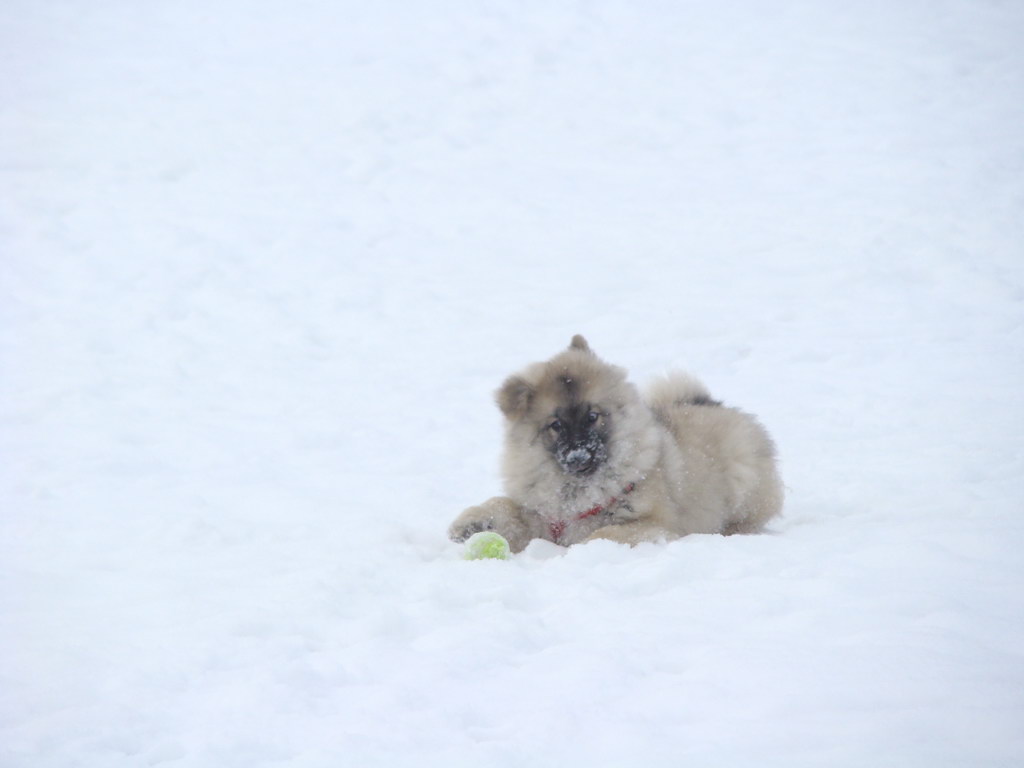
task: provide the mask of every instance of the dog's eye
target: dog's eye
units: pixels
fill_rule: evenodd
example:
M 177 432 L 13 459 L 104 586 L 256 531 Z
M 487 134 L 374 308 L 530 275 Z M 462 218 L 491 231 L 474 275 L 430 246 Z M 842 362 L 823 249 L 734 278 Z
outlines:
M 552 431 L 557 433 L 562 431 L 563 426 L 561 421 L 556 419 L 547 426 Z
M 595 411 L 590 411 L 587 416 L 589 423 L 595 423 L 600 418 L 600 414 Z

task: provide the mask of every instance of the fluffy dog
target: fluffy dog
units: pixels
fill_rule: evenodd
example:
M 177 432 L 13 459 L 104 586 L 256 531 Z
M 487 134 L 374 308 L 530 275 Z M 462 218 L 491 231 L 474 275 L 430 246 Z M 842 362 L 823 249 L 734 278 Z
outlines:
M 783 494 L 773 441 L 753 416 L 713 400 L 702 384 L 683 373 L 655 380 L 642 398 L 623 370 L 596 357 L 583 337 L 576 335 L 568 348 L 546 362 L 534 364 L 507 379 L 495 396 L 506 421 L 503 467 L 506 494 L 465 510 L 450 526 L 449 537 L 459 543 L 480 530 L 493 530 L 505 536 L 514 552 L 522 551 L 534 537 L 568 545 L 601 538 L 630 544 L 672 539 L 693 533 L 754 533 L 781 510 Z

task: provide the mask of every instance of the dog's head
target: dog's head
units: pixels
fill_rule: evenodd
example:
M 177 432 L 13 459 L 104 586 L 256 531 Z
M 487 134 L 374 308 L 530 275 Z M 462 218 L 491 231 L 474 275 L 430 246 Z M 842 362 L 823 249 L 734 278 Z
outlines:
M 584 338 L 576 335 L 568 348 L 547 362 L 535 364 L 522 373 L 509 377 L 495 395 L 519 447 L 544 450 L 565 474 L 582 480 L 598 472 L 608 460 L 616 417 L 624 408 L 624 397 L 633 391 L 625 385 L 625 371 L 600 360 L 592 351 Z

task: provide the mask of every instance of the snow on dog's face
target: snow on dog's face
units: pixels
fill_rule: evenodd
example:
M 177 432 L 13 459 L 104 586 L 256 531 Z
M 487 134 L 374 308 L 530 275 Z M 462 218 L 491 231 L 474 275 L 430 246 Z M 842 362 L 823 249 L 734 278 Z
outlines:
M 625 378 L 623 371 L 598 359 L 581 336 L 575 336 L 569 348 L 547 362 L 533 365 L 522 374 L 511 376 L 497 393 L 498 405 L 509 421 L 509 429 L 515 432 L 519 446 L 543 449 L 565 475 L 582 479 L 597 473 L 608 460 L 616 410 L 621 410 L 621 388 Z
M 584 476 L 592 474 L 607 460 L 607 435 L 604 428 L 607 422 L 594 404 L 576 403 L 555 409 L 552 420 L 543 433 L 546 446 L 566 473 Z M 571 386 L 571 380 L 566 379 L 566 385 Z

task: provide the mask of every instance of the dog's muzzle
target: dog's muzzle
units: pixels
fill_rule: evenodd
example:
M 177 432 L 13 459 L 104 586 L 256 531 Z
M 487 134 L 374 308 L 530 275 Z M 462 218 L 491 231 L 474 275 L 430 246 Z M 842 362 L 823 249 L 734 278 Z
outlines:
M 602 445 L 598 444 L 594 446 L 586 445 L 579 445 L 571 447 L 566 450 L 557 452 L 559 463 L 564 471 L 570 474 L 581 475 L 587 475 L 595 471 L 605 459 L 605 452 Z

